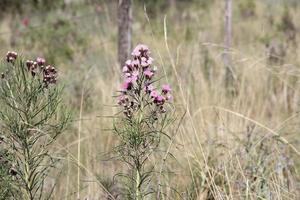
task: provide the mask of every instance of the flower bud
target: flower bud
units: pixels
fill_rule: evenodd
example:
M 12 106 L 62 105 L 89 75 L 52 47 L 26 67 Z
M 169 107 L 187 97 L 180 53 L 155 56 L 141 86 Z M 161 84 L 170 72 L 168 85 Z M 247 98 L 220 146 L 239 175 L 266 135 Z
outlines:
M 12 51 L 13 52 L 9 51 L 6 55 L 6 58 L 7 62 L 13 63 L 17 58 L 18 54 L 17 53 Z
M 30 70 L 34 63 L 34 61 L 28 60 L 26 62 L 27 69 Z

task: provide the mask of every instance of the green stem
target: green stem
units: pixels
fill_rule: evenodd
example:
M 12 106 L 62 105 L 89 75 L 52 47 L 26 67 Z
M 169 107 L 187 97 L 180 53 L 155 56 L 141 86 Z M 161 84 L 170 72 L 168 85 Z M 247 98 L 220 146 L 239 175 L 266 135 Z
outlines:
M 31 190 L 32 184 L 30 179 L 32 171 L 31 173 L 30 160 L 31 155 L 30 154 L 30 149 L 29 151 L 28 147 L 24 147 L 25 153 L 24 151 L 25 161 L 25 166 L 24 173 L 25 177 L 24 178 L 26 187 L 24 192 L 26 200 L 33 200 L 34 198 Z M 26 146 L 27 144 L 27 139 L 26 141 Z
M 136 171 L 136 200 L 141 200 L 140 189 L 140 174 L 138 168 Z

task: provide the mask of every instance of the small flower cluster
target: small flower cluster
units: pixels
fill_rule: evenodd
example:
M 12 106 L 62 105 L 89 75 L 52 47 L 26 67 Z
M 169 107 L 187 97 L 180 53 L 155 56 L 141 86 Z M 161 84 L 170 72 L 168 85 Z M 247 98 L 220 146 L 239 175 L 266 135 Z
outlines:
M 17 58 L 17 56 L 18 56 L 16 52 L 10 51 L 6 54 L 6 60 L 7 62 L 14 63 L 14 62 Z
M 34 76 L 38 73 L 42 73 L 43 79 L 43 81 L 46 87 L 50 84 L 55 84 L 57 81 L 57 71 L 54 66 L 49 65 L 45 65 L 46 63 L 45 59 L 43 58 L 38 57 L 35 61 L 29 60 L 26 61 L 26 65 L 28 69 L 32 74 Z
M 31 73 L 33 77 L 34 77 L 40 73 L 45 87 L 47 87 L 51 84 L 55 84 L 57 81 L 57 71 L 54 67 L 50 65 L 46 65 L 46 60 L 43 58 L 39 57 L 34 60 L 27 60 L 26 63 L 27 70 Z M 18 55 L 16 52 L 11 52 L 9 51 L 6 55 L 6 61 L 10 63 L 14 64 L 15 60 L 17 59 Z M 5 74 L 3 73 L 1 73 L 1 77 L 2 79 L 5 78 Z
M 122 70 L 125 80 L 122 86 L 121 90 L 121 94 L 118 98 L 118 104 L 124 107 L 124 114 L 128 117 L 132 117 L 134 111 L 141 107 L 141 105 L 146 106 L 152 106 L 152 111 L 157 114 L 166 112 L 164 106 L 165 102 L 169 101 L 173 98 L 170 93 L 172 88 L 168 85 L 163 85 L 161 91 L 155 88 L 156 87 L 152 84 L 156 81 L 153 80 L 155 75 L 157 71 L 157 67 L 152 67 L 153 59 L 150 55 L 149 49 L 146 45 L 140 44 L 135 47 L 132 53 L 132 59 L 126 61 L 125 65 Z M 141 102 L 144 101 L 144 103 Z

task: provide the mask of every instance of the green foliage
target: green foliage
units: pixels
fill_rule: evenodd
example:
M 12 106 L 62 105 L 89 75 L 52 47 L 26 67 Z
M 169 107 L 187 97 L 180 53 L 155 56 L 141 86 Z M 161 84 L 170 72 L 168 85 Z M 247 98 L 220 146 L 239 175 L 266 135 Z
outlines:
M 34 9 L 37 10 L 43 11 L 60 7 L 63 5 L 64 5 L 64 0 L 21 0 L 23 1 L 17 0 L 1 0 L 0 3 L 1 10 L 1 14 L 0 15 L 2 15 L 6 13 L 10 13 L 12 12 L 17 13 L 21 13 L 26 10 L 31 11 Z
M 161 14 L 162 12 L 165 13 L 170 7 L 171 9 L 171 1 L 165 0 L 142 0 L 144 1 L 137 0 L 139 1 L 135 1 L 139 4 L 141 4 L 147 8 L 147 13 L 150 17 L 154 17 Z M 183 0 L 174 0 L 175 6 L 178 8 L 184 7 L 188 5 L 197 5 L 198 3 L 199 8 L 203 9 L 207 9 L 210 6 L 216 1 L 214 0 L 191 0 L 187 1 Z
M 256 15 L 256 5 L 254 0 L 244 0 L 246 1 L 241 1 L 238 5 L 241 16 L 246 17 L 244 18 L 252 17 Z
M 86 41 L 84 37 L 78 33 L 75 22 L 71 21 L 67 19 L 58 19 L 55 23 L 51 23 L 46 19 L 45 25 L 37 28 L 33 27 L 29 27 L 29 31 L 26 31 L 21 39 L 21 43 L 28 49 L 37 49 L 41 50 L 40 54 L 47 55 L 49 62 L 58 63 L 63 60 L 72 60 L 76 49 L 77 53 L 81 49 L 85 49 L 86 45 Z M 47 24 L 48 23 L 51 25 L 47 26 Z
M 10 164 L 11 156 L 10 156 L 8 151 L 5 149 L 5 145 L 3 142 L 4 140 L 5 139 L 0 136 L 0 200 L 3 200 L 11 198 L 13 195 L 17 193 L 18 192 L 11 187 L 11 186 L 13 179 L 12 175 L 10 173 L 10 168 L 11 168 Z
M 62 106 L 61 99 L 62 88 L 55 85 L 49 85 L 46 81 L 45 71 L 36 69 L 32 70 L 28 70 L 28 66 L 22 59 L 8 60 L 9 62 L 2 63 L 0 68 L 3 73 L 0 83 L 0 121 L 2 133 L 6 139 L 6 149 L 11 156 L 11 165 L 14 166 L 14 176 L 13 187 L 17 189 L 20 193 L 19 199 L 31 200 L 38 199 L 46 199 L 49 191 L 43 191 L 44 187 L 44 182 L 51 168 L 54 167 L 57 160 L 54 159 L 49 147 L 63 131 L 69 119 L 69 115 Z
M 168 2 L 164 0 L 154 0 L 148 1 L 144 0 L 142 1 L 136 1 L 137 3 L 141 4 L 146 7 L 147 11 L 147 14 L 151 17 L 153 17 L 162 12 L 166 11 L 166 10 L 168 7 Z M 139 5 L 139 6 L 140 7 L 142 5 Z
M 297 29 L 293 21 L 293 17 L 292 17 L 290 9 L 288 5 L 287 4 L 284 8 L 284 11 L 281 17 L 281 20 L 277 26 L 279 31 L 283 33 L 284 34 L 284 38 L 288 41 L 286 42 L 290 42 L 294 44 L 296 43 Z
M 121 160 L 126 163 L 130 166 L 130 170 L 129 174 L 120 174 L 116 176 L 123 178 L 122 187 L 125 192 L 125 196 L 129 199 L 144 199 L 145 196 L 155 193 L 156 189 L 155 184 L 150 184 L 151 180 L 150 179 L 153 172 L 154 174 L 153 168 L 149 165 L 148 161 L 149 157 L 152 153 L 156 152 L 159 146 L 161 139 L 161 137 L 166 135 L 164 131 L 169 123 L 169 121 L 166 115 L 156 120 L 152 120 L 150 116 L 145 115 L 143 107 L 137 117 L 131 120 L 125 119 L 120 119 L 114 128 L 115 133 L 119 136 L 120 142 L 119 146 L 116 149 L 119 155 Z

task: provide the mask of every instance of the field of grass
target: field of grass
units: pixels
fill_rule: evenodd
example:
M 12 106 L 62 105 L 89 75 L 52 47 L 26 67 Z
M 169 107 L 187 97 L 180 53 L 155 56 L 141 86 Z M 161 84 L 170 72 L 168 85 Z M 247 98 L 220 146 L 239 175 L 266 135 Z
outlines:
M 178 2 L 177 7 L 157 8 L 150 3 L 144 7 L 142 3 L 135 1 L 133 6 L 133 46 L 142 43 L 148 45 L 163 81 L 173 86 L 174 110 L 173 116 L 176 120 L 168 130 L 170 138 L 161 141 L 160 152 L 148 158 L 155 171 L 151 180 L 162 188 L 166 199 L 204 200 L 214 199 L 300 199 L 300 182 L 299 178 L 300 162 L 300 118 L 299 114 L 300 102 L 300 49 L 298 45 L 299 35 L 300 4 L 296 1 L 284 4 L 285 1 L 270 1 L 233 0 L 233 42 L 230 53 L 234 78 L 232 92 L 224 84 L 225 71 L 224 62 L 224 2 L 216 0 L 208 2 L 201 0 L 190 2 Z M 47 179 L 46 187 L 55 184 L 53 199 L 118 199 L 119 186 L 114 181 L 114 175 L 127 169 L 126 165 L 112 158 L 111 153 L 118 140 L 111 130 L 113 123 L 112 117 L 117 111 L 115 95 L 121 84 L 121 71 L 117 59 L 117 38 L 116 3 L 105 1 L 97 3 L 85 3 L 81 1 L 75 1 L 63 9 L 54 9 L 47 12 L 26 12 L 16 17 L 8 14 L 3 17 L 0 26 L 0 55 L 4 55 L 9 50 L 20 52 L 25 58 L 31 56 L 43 56 L 57 67 L 60 73 L 59 82 L 65 84 L 63 99 L 71 110 L 73 119 L 69 129 L 58 138 L 53 149 L 60 161 L 58 165 Z M 23 25 L 28 17 L 29 25 Z

